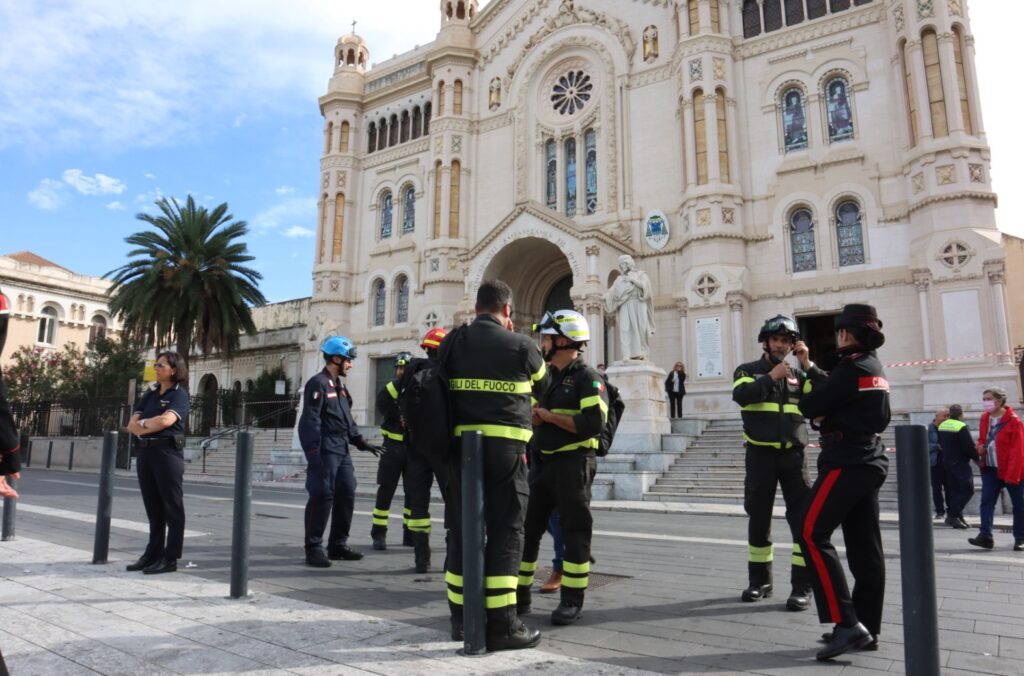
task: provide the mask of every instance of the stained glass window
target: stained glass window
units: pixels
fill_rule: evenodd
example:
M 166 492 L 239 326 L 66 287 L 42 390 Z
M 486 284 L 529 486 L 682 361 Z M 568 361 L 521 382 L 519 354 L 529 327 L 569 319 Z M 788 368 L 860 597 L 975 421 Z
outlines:
M 780 29 L 783 24 L 783 15 L 782 11 L 781 0 L 764 0 L 763 6 L 764 18 L 764 31 L 769 32 Z
M 803 92 L 796 86 L 785 91 L 782 95 L 784 146 L 786 152 L 805 149 L 808 145 L 807 123 L 805 111 Z
M 814 19 L 826 15 L 828 11 L 826 0 L 807 0 L 807 11 L 808 19 Z
M 830 0 L 831 11 L 834 12 L 845 10 L 850 8 L 851 3 L 850 0 Z
M 813 219 L 811 212 L 805 208 L 801 208 L 794 211 L 790 218 L 790 242 L 793 266 L 793 272 L 800 272 L 817 270 L 816 253 L 816 248 Z
M 827 111 L 830 142 L 837 142 L 852 139 L 854 135 L 854 129 L 852 111 L 848 95 L 848 86 L 845 79 L 838 77 L 827 82 L 825 89 L 827 100 Z
M 404 275 L 398 279 L 396 286 L 396 308 L 395 323 L 406 323 L 408 320 L 409 296 L 409 285 L 408 280 Z
M 403 198 L 403 234 L 412 233 L 415 229 L 415 190 L 412 186 L 408 186 L 405 190 Z
M 564 146 L 565 157 L 566 201 L 565 212 L 567 216 L 575 216 L 577 209 L 577 174 L 576 141 L 574 138 L 570 138 L 565 141 Z
M 761 34 L 761 22 L 760 9 L 756 0 L 745 0 L 742 11 L 744 32 L 744 38 L 750 38 Z
M 393 211 L 393 200 L 391 192 L 386 192 L 382 198 L 381 203 L 380 238 L 385 239 L 390 237 L 392 233 Z
M 804 18 L 804 11 L 803 0 L 785 0 L 785 5 L 786 25 L 789 26 L 803 22 Z
M 847 201 L 839 205 L 836 211 L 837 232 L 839 263 L 841 267 L 865 263 L 865 258 L 861 214 L 858 204 L 852 201 Z
M 597 207 L 597 161 L 596 132 L 592 129 L 586 131 L 585 136 L 586 162 L 586 215 L 595 214 Z
M 581 70 L 576 70 L 568 73 L 560 78 L 553 88 L 551 99 L 554 110 L 563 115 L 572 115 L 583 108 L 592 95 L 593 85 L 590 76 Z
M 375 285 L 374 290 L 374 315 L 373 326 L 382 326 L 385 320 L 386 300 L 386 292 L 385 285 L 383 280 L 378 280 Z
M 557 148 L 555 140 L 548 140 L 545 147 L 546 167 L 546 203 L 548 208 L 553 209 L 557 209 Z

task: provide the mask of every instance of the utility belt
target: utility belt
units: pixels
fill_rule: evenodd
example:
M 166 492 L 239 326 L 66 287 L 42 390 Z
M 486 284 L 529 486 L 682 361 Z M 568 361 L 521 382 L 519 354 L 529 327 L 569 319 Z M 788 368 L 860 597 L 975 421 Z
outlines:
M 840 444 L 859 445 L 867 446 L 875 444 L 880 437 L 876 434 L 872 434 L 856 433 L 840 431 L 836 431 L 828 433 L 822 434 L 819 439 L 820 446 L 823 450 Z
M 139 437 L 135 439 L 134 448 L 147 448 L 151 449 L 164 448 L 182 451 L 185 445 L 185 436 L 175 436 L 173 437 L 159 437 L 151 438 Z

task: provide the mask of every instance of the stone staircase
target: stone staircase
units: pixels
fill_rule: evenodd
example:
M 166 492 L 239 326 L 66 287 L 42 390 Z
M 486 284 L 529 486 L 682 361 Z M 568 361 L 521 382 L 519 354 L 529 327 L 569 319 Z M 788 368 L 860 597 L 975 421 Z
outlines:
M 671 434 L 662 435 L 659 448 L 647 448 L 642 444 L 631 446 L 627 443 L 621 444 L 618 435 L 608 455 L 598 459 L 598 467 L 592 489 L 592 499 L 597 500 L 642 500 L 658 479 L 666 473 L 687 450 L 688 446 L 696 439 L 698 439 L 708 424 L 705 420 L 671 420 Z

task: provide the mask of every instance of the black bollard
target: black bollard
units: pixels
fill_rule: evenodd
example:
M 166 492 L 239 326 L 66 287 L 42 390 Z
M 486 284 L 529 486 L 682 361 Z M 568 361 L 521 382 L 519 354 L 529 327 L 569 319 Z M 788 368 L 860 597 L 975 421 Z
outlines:
M 112 496 L 118 432 L 114 431 L 106 431 L 104 437 L 99 482 L 99 491 L 97 507 L 96 527 L 94 537 L 93 564 L 107 564 L 108 555 L 112 506 Z
M 50 469 L 52 456 L 53 445 L 54 441 L 50 440 L 48 446 L 46 465 L 45 464 L 46 469 Z
M 247 596 L 250 523 L 252 488 L 253 435 L 247 431 L 237 433 L 233 524 L 232 539 L 230 585 L 230 596 L 237 599 Z
M 2 532 L 2 536 L 0 540 L 5 541 L 15 540 L 16 499 L 9 497 L 5 497 L 3 501 Z M 12 477 L 7 477 L 7 483 L 12 489 L 16 488 L 16 480 Z
M 464 644 L 463 653 L 468 656 L 486 654 L 485 566 L 484 561 L 485 526 L 483 485 L 484 469 L 483 436 L 480 431 L 463 432 L 461 449 L 462 457 L 462 526 L 463 548 L 463 602 Z
M 71 441 L 70 443 L 68 465 L 68 470 L 71 471 L 73 470 L 74 453 L 75 446 L 75 442 Z
M 896 448 L 898 501 L 904 637 L 905 668 L 907 676 L 930 676 L 940 673 L 936 588 L 931 497 L 929 452 L 927 430 L 923 425 L 902 425 L 896 427 Z

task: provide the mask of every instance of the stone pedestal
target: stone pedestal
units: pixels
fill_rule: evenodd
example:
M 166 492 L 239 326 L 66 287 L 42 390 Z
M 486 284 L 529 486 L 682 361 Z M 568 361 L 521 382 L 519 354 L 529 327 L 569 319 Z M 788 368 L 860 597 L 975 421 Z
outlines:
M 609 381 L 618 388 L 625 405 L 625 411 L 618 427 L 611 451 L 631 453 L 660 453 L 662 436 L 671 433 L 664 384 L 667 373 L 649 361 L 623 360 L 608 367 L 606 375 Z

